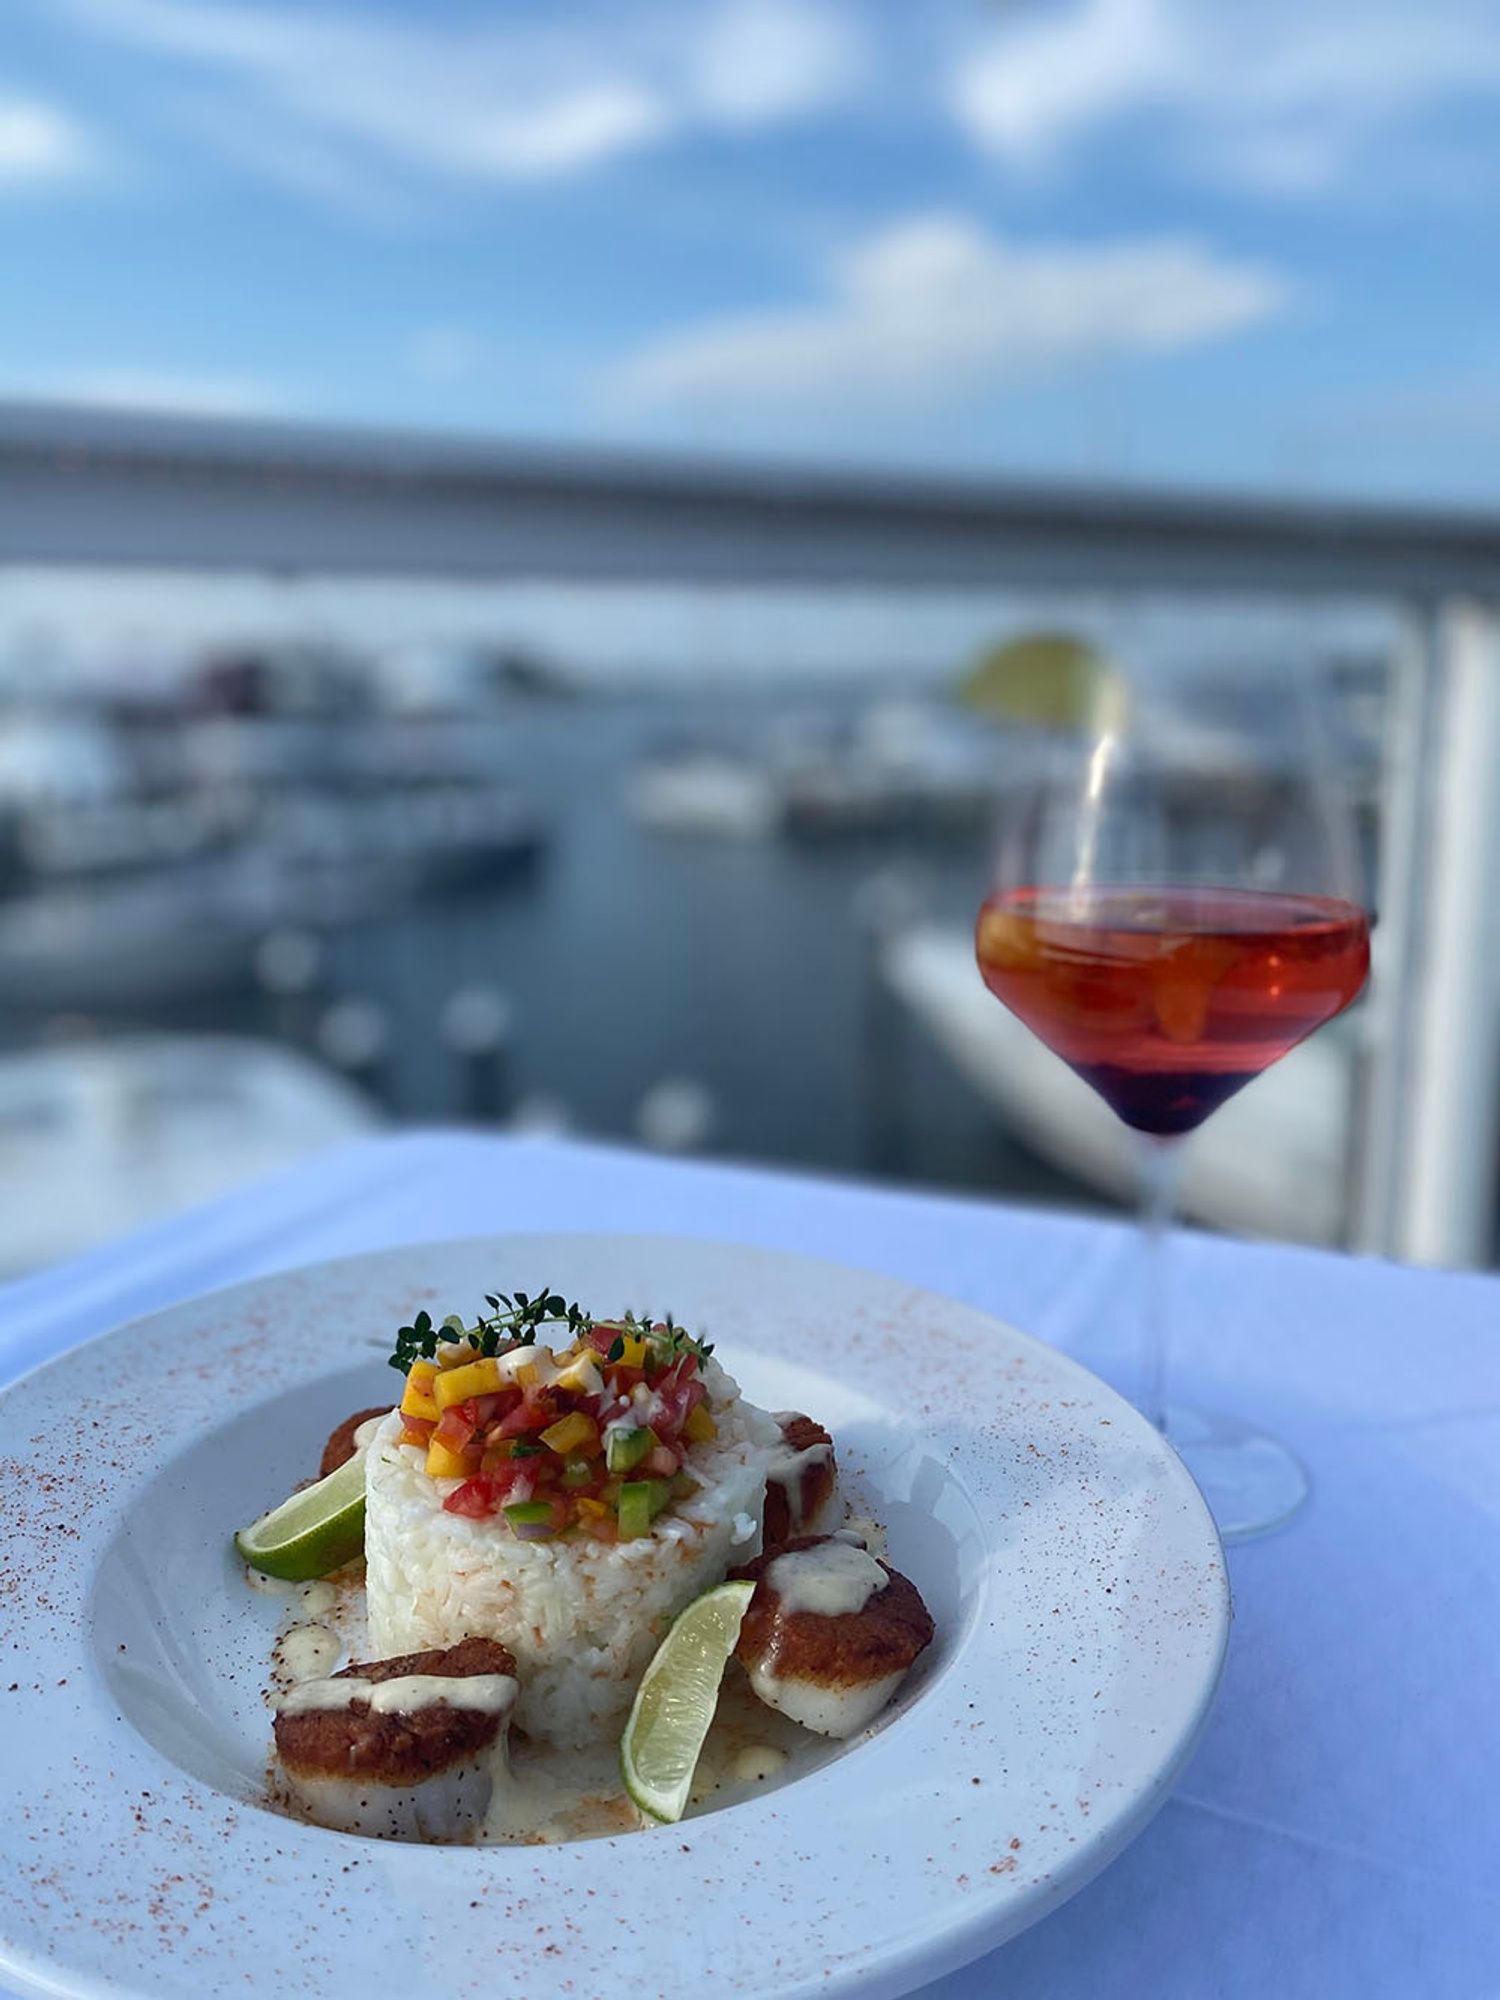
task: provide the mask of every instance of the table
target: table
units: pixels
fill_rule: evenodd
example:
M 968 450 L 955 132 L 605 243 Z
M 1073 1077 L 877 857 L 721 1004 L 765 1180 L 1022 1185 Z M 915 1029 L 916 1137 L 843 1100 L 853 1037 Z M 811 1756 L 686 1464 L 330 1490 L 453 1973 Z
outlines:
M 1181 1233 L 1173 1241 L 1174 1380 L 1182 1396 L 1261 1420 L 1299 1450 L 1314 1475 L 1313 1499 L 1287 1531 L 1230 1552 L 1236 1624 L 1217 1711 L 1171 1802 L 1125 1856 L 1067 1906 L 993 1956 L 925 1990 L 927 2000 L 1265 2000 L 1485 2000 L 1500 1993 L 1500 1330 L 1500 1281 Z M 1118 1223 L 737 1167 L 677 1162 L 557 1139 L 421 1133 L 361 1142 L 0 1293 L 0 1380 L 123 1320 L 192 1294 L 275 1269 L 423 1238 L 554 1228 L 670 1232 L 748 1241 L 855 1263 L 953 1294 L 1065 1348 L 1127 1389 L 1137 1241 Z

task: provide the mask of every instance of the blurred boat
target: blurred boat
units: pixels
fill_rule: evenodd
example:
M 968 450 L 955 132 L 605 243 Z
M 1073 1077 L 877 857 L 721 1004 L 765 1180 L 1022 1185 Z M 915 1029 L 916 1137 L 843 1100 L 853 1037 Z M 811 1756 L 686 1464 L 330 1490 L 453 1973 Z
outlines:
M 277 1046 L 226 1036 L 142 1036 L 0 1056 L 0 1175 L 7 1192 L 0 1224 L 0 1279 L 69 1256 L 377 1128 L 382 1116 L 361 1092 L 308 1058 Z
M 997 773 L 993 732 L 979 729 L 948 708 L 918 701 L 885 699 L 864 708 L 846 735 L 782 748 L 779 765 L 783 823 L 790 834 L 810 838 L 880 835 L 976 837 L 992 805 Z
M 226 991 L 247 978 L 257 931 L 215 888 L 223 879 L 212 872 L 203 878 L 181 874 L 120 883 L 55 889 L 14 898 L 0 906 L 0 1000 L 8 1011 L 138 1011 L 172 1001 Z
M 838 758 L 827 758 L 787 775 L 782 788 L 782 825 L 788 834 L 808 841 L 876 837 L 976 839 L 990 805 L 991 791 L 987 784 L 947 781 L 928 774 L 914 775 L 869 768 Z
M 393 896 L 440 879 L 482 879 L 536 858 L 547 837 L 541 817 L 503 783 L 448 782 L 351 790 L 286 785 L 262 793 L 198 791 L 147 799 L 128 797 L 78 804 L 38 804 L 16 811 L 9 820 L 15 875 L 39 886 L 161 876 L 209 857 L 270 857 L 291 877 L 303 866 L 346 863 L 358 871 L 380 863 Z
M 94 880 L 152 873 L 226 848 L 244 828 L 239 818 L 228 813 L 227 802 L 187 796 L 153 799 L 121 798 L 84 804 L 34 806 L 19 816 L 16 835 L 18 858 L 32 877 L 41 881 Z
M 452 783 L 351 794 L 326 793 L 310 788 L 285 794 L 266 807 L 246 851 L 254 855 L 261 878 L 281 881 L 286 899 L 295 904 L 298 881 L 311 870 L 325 877 L 342 870 L 373 899 L 392 905 L 422 890 L 489 884 L 537 859 L 547 842 L 548 828 L 539 814 L 505 785 Z
M 740 838 L 759 838 L 776 830 L 780 817 L 780 803 L 769 773 L 749 761 L 706 750 L 687 751 L 675 756 L 662 756 L 639 765 L 627 781 L 625 796 L 627 809 L 636 822 L 654 831 Z
M 53 803 L 73 806 L 117 797 L 126 777 L 126 767 L 111 728 L 97 716 L 27 703 L 0 709 L 0 807 L 27 807 Z
M 1195 1135 L 1187 1155 L 1182 1205 L 1185 1214 L 1216 1227 L 1318 1244 L 1339 1244 L 1345 1233 L 1344 1193 L 1357 1069 L 1357 1028 L 1348 1016 L 1304 1043 L 1222 1107 Z M 991 996 L 978 975 L 969 931 L 921 922 L 887 935 L 880 949 L 880 972 L 887 985 L 997 1115 L 1035 1154 L 1128 1204 L 1139 1186 L 1133 1137 L 1090 1087 Z
M 372 716 L 325 703 L 313 712 L 220 709 L 124 722 L 107 711 L 32 705 L 0 710 L 0 892 L 203 880 L 208 862 L 236 863 L 244 880 L 237 891 L 229 869 L 219 897 L 225 917 L 252 894 L 263 903 L 279 889 L 284 907 L 261 914 L 296 919 L 315 876 L 317 908 L 346 904 L 360 913 L 419 894 L 487 885 L 537 860 L 549 830 L 508 774 L 497 776 L 486 761 L 494 746 L 460 721 Z M 21 932 L 61 933 L 74 923 L 77 905 L 66 902 L 16 920 Z
M 261 835 L 221 854 L 118 873 L 101 868 L 24 883 L 24 891 L 0 902 L 0 1005 L 15 1012 L 67 1010 L 129 1012 L 229 990 L 245 982 L 257 943 L 267 931 L 290 922 L 325 928 L 366 919 L 424 895 L 455 895 L 493 887 L 538 861 L 548 832 L 540 817 L 500 787 L 440 789 L 359 800 L 305 796 L 287 802 Z
M 932 703 L 890 699 L 872 702 L 845 728 L 791 719 L 748 754 L 700 744 L 661 750 L 636 767 L 626 785 L 626 807 L 637 822 L 658 831 L 748 838 L 780 833 L 807 839 L 974 834 L 992 803 L 996 775 L 990 737 L 947 710 Z

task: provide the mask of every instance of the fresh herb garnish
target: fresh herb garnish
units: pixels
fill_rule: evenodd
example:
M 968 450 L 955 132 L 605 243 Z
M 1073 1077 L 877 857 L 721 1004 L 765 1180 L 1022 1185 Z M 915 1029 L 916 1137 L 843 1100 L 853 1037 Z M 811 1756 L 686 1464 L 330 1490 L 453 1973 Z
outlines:
M 692 1353 L 702 1360 L 713 1352 L 713 1343 L 696 1339 L 676 1323 L 670 1311 L 659 1320 L 648 1312 L 637 1313 L 626 1311 L 623 1322 L 633 1334 L 650 1340 L 654 1347 L 674 1359 L 685 1353 Z M 612 1354 L 607 1359 L 618 1358 Z
M 415 1360 L 433 1358 L 440 1340 L 466 1341 L 482 1356 L 493 1356 L 502 1348 L 534 1344 L 540 1328 L 553 1325 L 565 1326 L 574 1340 L 584 1333 L 594 1322 L 578 1305 L 545 1287 L 534 1296 L 519 1290 L 514 1294 L 484 1295 L 490 1311 L 471 1325 L 452 1314 L 437 1328 L 425 1308 L 416 1314 L 412 1323 L 399 1329 L 389 1365 L 406 1374 Z
M 489 1311 L 471 1324 L 452 1314 L 436 1326 L 427 1310 L 418 1311 L 411 1324 L 400 1328 L 388 1364 L 405 1374 L 416 1359 L 433 1359 L 440 1341 L 467 1342 L 481 1356 L 494 1356 L 499 1350 L 535 1344 L 540 1330 L 554 1326 L 565 1329 L 573 1342 L 594 1325 L 593 1317 L 546 1286 L 534 1296 L 518 1289 L 514 1294 L 483 1295 Z M 659 1353 L 663 1351 L 673 1360 L 690 1353 L 702 1364 L 713 1352 L 713 1343 L 696 1339 L 675 1323 L 670 1312 L 659 1322 L 649 1313 L 625 1312 L 622 1321 L 630 1336 L 648 1339 Z M 618 1334 L 606 1354 L 606 1364 L 618 1362 L 623 1356 L 626 1334 Z
M 713 1351 L 713 1343 L 695 1338 L 683 1328 L 677 1326 L 669 1311 L 664 1322 L 674 1354 L 693 1353 L 702 1363 Z
M 398 1331 L 395 1350 L 389 1358 L 389 1364 L 405 1374 L 418 1358 L 431 1358 L 435 1353 L 438 1336 L 428 1312 L 424 1309 L 418 1312 L 410 1325 L 401 1327 Z

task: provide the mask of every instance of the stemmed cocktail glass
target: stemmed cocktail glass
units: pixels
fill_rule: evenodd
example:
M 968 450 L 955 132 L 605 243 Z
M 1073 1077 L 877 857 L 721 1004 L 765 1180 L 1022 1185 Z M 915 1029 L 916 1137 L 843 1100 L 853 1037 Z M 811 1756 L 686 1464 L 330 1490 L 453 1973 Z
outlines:
M 1307 1491 L 1302 1467 L 1280 1443 L 1242 1422 L 1182 1409 L 1166 1400 L 1161 1237 L 1172 1206 L 1185 1139 L 1222 1103 L 1350 1004 L 1365 983 L 1370 948 L 1350 794 L 1332 765 L 1307 680 L 1290 670 L 1264 669 L 1201 691 L 1199 703 L 1110 674 L 1101 680 L 1085 730 L 1044 744 L 1003 796 L 991 886 L 975 931 L 979 966 L 992 993 L 1096 1090 L 1138 1138 L 1150 1275 L 1139 1405 L 1188 1459 L 1227 1539 L 1246 1538 L 1286 1519 Z

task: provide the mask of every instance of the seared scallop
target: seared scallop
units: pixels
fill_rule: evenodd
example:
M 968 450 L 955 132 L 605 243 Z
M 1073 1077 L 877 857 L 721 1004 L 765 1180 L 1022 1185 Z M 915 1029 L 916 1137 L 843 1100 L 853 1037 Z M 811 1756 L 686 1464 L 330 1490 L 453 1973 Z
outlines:
M 453 1647 L 351 1666 L 328 1678 L 297 1682 L 279 1702 L 273 1726 L 278 1756 L 289 1787 L 314 1819 L 338 1830 L 399 1839 L 452 1839 L 476 1828 L 488 1810 L 494 1787 L 508 1776 L 508 1730 L 517 1691 L 514 1656 L 496 1641 L 468 1637 Z
M 836 1466 L 831 1436 L 823 1427 L 802 1413 L 777 1411 L 775 1419 L 781 1428 L 783 1442 L 768 1471 L 761 1546 L 768 1551 L 813 1528 L 835 1494 Z
M 390 1405 L 363 1409 L 351 1415 L 331 1433 L 324 1447 L 319 1468 L 319 1478 L 326 1477 L 354 1456 L 368 1440 L 358 1435 L 367 1424 L 372 1427 L 390 1413 Z
M 757 1585 L 742 1623 L 736 1652 L 759 1699 L 810 1730 L 839 1739 L 857 1733 L 890 1701 L 908 1671 L 934 1637 L 933 1621 L 912 1582 L 871 1555 L 856 1536 L 800 1537 L 732 1573 Z

